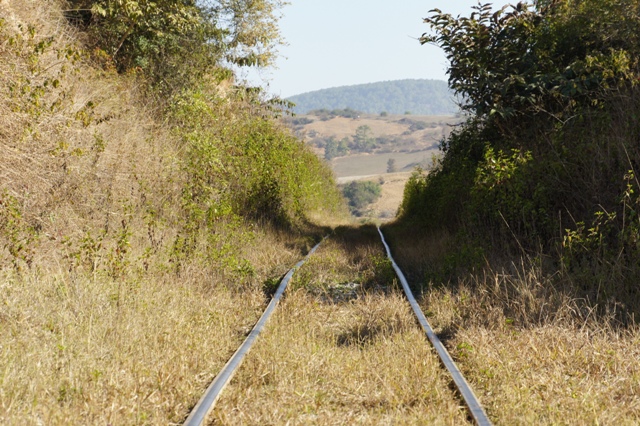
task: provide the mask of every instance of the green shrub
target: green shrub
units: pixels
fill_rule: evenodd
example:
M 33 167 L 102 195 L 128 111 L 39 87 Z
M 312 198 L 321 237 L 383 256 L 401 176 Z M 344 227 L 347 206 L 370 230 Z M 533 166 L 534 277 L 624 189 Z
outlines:
M 543 255 L 561 270 L 563 279 L 573 282 L 586 298 L 599 301 L 614 298 L 640 311 L 640 296 L 635 283 L 640 276 L 639 223 L 637 215 L 637 168 L 640 163 L 640 124 L 640 88 L 636 85 L 640 75 L 640 23 L 635 2 L 605 0 L 537 2 L 533 6 L 522 3 L 493 12 L 490 5 L 478 5 L 472 17 L 454 17 L 435 9 L 425 21 L 435 32 L 423 36 L 422 41 L 441 45 L 450 61 L 449 82 L 471 117 L 442 143 L 444 156 L 430 173 L 415 172 L 407 184 L 399 213 L 402 220 L 435 232 L 444 231 L 476 242 L 464 250 L 476 254 L 476 248 L 502 255 L 511 253 Z M 469 262 L 452 262 L 455 268 Z
M 231 214 L 246 218 L 266 220 L 283 224 L 293 224 L 315 210 L 339 210 L 341 202 L 331 172 L 302 142 L 267 115 L 268 111 L 259 103 L 238 101 L 231 103 L 204 88 L 202 90 L 187 92 L 176 101 L 173 108 L 173 115 L 176 121 L 175 131 L 180 135 L 186 148 L 185 170 L 189 177 L 189 183 L 185 191 L 185 205 L 191 206 L 195 213 L 194 218 L 212 220 Z
M 343 195 L 348 199 L 349 203 L 353 210 L 359 210 L 376 201 L 381 197 L 381 186 L 379 183 L 371 181 L 353 181 L 343 187 Z

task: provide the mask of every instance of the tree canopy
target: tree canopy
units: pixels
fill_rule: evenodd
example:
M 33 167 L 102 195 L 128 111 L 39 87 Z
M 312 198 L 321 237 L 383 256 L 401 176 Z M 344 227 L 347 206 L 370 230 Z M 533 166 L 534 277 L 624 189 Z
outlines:
M 630 0 L 593 0 L 589 1 L 567 0 L 538 0 L 534 5 L 521 2 L 515 6 L 507 5 L 494 12 L 490 4 L 478 4 L 470 17 L 455 17 L 436 9 L 424 20 L 435 32 L 422 34 L 421 43 L 433 43 L 442 47 L 450 63 L 448 70 L 450 87 L 457 93 L 464 109 L 482 117 L 497 115 L 504 117 L 515 115 L 550 114 L 562 121 L 573 107 L 595 104 L 621 85 L 629 82 L 638 52 L 638 3 Z
M 215 68 L 219 71 L 231 65 L 264 67 L 273 64 L 281 38 L 278 26 L 279 10 L 284 3 L 280 0 L 68 0 L 69 8 L 67 15 L 73 22 L 85 26 L 92 34 L 91 39 L 96 48 L 108 55 L 119 72 L 142 71 L 151 79 L 151 84 L 164 90 L 174 90 L 206 73 L 211 73 Z

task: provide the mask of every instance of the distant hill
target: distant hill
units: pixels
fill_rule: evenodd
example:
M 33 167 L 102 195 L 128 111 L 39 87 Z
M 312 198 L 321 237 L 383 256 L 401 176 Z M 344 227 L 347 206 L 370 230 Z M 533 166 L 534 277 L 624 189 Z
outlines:
M 392 114 L 404 114 L 408 112 L 419 115 L 451 115 L 456 113 L 458 109 L 453 100 L 453 96 L 448 87 L 446 82 L 438 80 L 416 79 L 408 79 L 338 87 L 309 92 L 289 97 L 288 100 L 296 104 L 294 111 L 299 114 L 305 114 L 312 110 L 349 108 L 368 113 L 377 113 L 386 112 Z

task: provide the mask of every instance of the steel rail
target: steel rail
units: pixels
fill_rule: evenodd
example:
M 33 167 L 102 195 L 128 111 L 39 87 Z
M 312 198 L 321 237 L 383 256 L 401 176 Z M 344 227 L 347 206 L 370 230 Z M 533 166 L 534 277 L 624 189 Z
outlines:
M 389 247 L 379 226 L 378 231 L 389 258 L 413 310 L 428 338 L 436 350 L 442 362 L 451 375 L 457 388 L 462 396 L 467 406 L 474 421 L 481 426 L 488 426 L 492 424 L 474 393 L 453 360 L 443 344 L 430 326 L 428 322 L 410 289 L 407 280 L 393 258 Z
M 266 309 L 246 339 L 215 378 L 199 401 L 193 409 L 184 423 L 185 426 L 198 426 L 204 423 L 205 420 L 212 410 L 219 396 L 226 386 L 242 361 L 245 356 L 264 327 L 279 301 L 295 271 L 303 265 L 306 261 L 316 250 L 322 242 L 321 241 L 313 247 L 306 256 L 287 272 Z

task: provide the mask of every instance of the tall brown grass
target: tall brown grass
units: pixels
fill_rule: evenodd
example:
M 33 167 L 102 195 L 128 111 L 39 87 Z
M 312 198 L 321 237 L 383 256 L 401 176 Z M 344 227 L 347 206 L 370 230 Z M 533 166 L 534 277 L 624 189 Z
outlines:
M 391 238 L 393 255 L 421 296 L 420 304 L 438 334 L 454 357 L 459 367 L 482 401 L 490 418 L 497 424 L 636 424 L 640 419 L 640 377 L 637 363 L 640 328 L 621 322 L 615 305 L 608 305 L 608 309 L 596 309 L 592 301 L 579 297 L 572 283 L 564 283 L 555 276 L 549 274 L 541 258 L 503 259 L 486 259 L 483 266 L 445 281 L 436 280 L 434 273 L 454 239 L 446 233 L 428 238 L 412 229 L 392 226 L 385 231 Z
M 263 284 L 277 279 L 307 251 L 317 231 L 310 227 L 287 231 L 256 220 L 237 219 L 220 220 L 215 229 L 193 231 L 193 243 L 210 251 L 184 256 L 175 243 L 185 231 L 181 197 L 188 181 L 182 163 L 185 148 L 154 102 L 140 94 L 141 75 L 116 75 L 100 52 L 86 52 L 79 41 L 82 37 L 67 26 L 57 1 L 6 0 L 0 3 L 0 193 L 0 424 L 164 424 L 180 422 L 254 322 L 265 303 Z
M 375 226 L 339 228 L 294 276 L 290 292 L 232 382 L 221 397 L 213 413 L 213 424 L 467 424 L 466 413 L 449 387 L 449 381 L 426 337 L 415 320 L 409 306 L 394 281 L 393 271 L 385 257 Z

